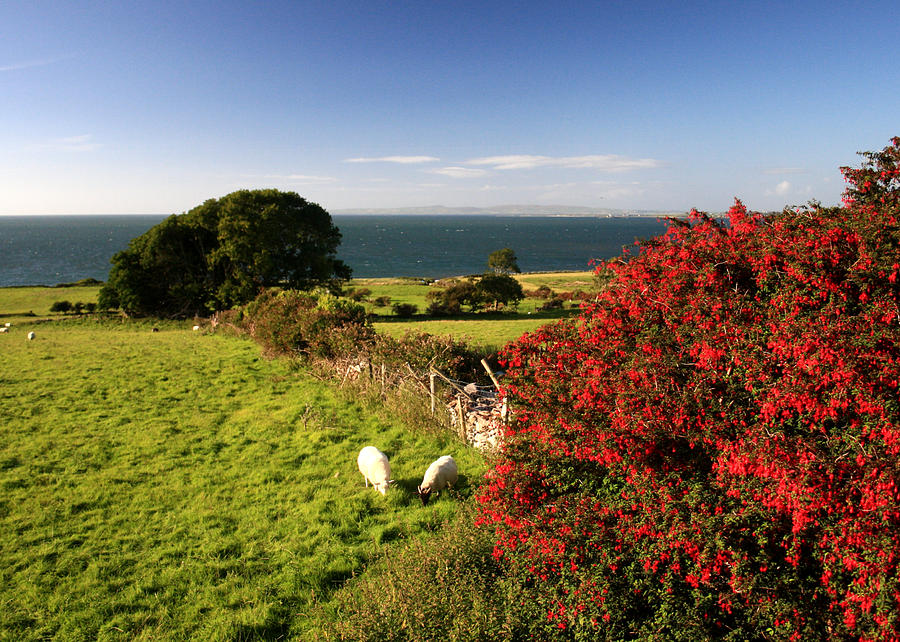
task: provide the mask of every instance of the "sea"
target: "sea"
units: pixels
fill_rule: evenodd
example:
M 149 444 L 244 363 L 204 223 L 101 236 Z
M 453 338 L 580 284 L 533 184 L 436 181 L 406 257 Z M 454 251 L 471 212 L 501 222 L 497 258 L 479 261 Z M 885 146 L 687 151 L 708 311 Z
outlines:
M 651 217 L 587 217 L 547 216 L 338 214 L 331 217 L 343 236 L 337 256 L 352 268 L 354 277 L 413 277 L 429 279 L 484 273 L 490 253 L 503 248 L 513 249 L 522 272 L 589 270 L 593 260 L 617 257 L 637 240 L 657 235 L 665 229 L 665 221 Z M 128 242 L 163 220 L 165 215 L 64 215 L 56 216 L 0 216 L 0 287 L 70 283 L 89 278 L 106 281 L 112 255 L 128 246 Z

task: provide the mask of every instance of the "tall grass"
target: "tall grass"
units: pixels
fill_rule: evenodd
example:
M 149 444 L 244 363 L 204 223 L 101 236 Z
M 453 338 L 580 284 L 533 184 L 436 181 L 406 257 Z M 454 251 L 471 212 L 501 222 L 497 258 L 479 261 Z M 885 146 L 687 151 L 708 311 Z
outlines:
M 368 568 L 365 574 L 350 581 L 325 608 L 328 613 L 322 639 L 367 642 L 435 641 L 450 642 L 496 641 L 528 639 L 538 631 L 541 618 L 534 611 L 527 587 L 504 575 L 504 570 L 492 555 L 492 539 L 488 530 L 474 525 L 474 506 L 468 504 L 454 519 L 446 521 L 431 537 L 414 539 L 403 543 Z
M 0 601 L 0 638 L 13 640 L 150 639 L 268 639 L 317 637 L 316 605 L 325 602 L 342 583 L 389 547 L 433 530 L 449 519 L 483 474 L 482 456 L 445 436 L 418 431 L 374 413 L 284 362 L 262 360 L 257 345 L 239 338 L 191 332 L 185 324 L 157 323 L 158 333 L 143 324 L 69 321 L 42 323 L 35 341 L 25 341 L 23 330 L 0 336 L 3 364 L 0 374 Z M 458 491 L 423 509 L 413 492 L 428 462 L 447 451 L 457 457 L 463 477 Z M 389 455 L 397 484 L 385 498 L 365 486 L 354 461 L 359 448 L 374 443 Z

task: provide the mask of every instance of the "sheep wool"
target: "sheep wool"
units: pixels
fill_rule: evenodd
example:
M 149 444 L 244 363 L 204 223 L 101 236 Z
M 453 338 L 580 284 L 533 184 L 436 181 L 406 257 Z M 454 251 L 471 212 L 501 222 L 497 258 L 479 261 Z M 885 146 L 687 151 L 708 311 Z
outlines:
M 422 484 L 418 488 L 418 494 L 423 505 L 427 505 L 429 498 L 432 493 L 438 493 L 446 487 L 451 487 L 458 481 L 458 471 L 457 464 L 451 455 L 444 455 L 439 458 L 430 464 L 424 475 Z
M 386 455 L 377 448 L 373 446 L 366 446 L 360 452 L 357 459 L 358 467 L 365 480 L 367 488 L 370 480 L 377 491 L 385 495 L 390 480 L 391 472 L 389 460 Z

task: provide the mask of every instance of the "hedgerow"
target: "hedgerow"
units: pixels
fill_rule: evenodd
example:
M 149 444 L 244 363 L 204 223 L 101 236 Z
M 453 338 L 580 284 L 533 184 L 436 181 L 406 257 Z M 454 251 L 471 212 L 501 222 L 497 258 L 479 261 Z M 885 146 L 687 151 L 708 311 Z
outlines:
M 242 322 L 253 338 L 259 342 L 267 354 L 304 357 L 330 358 L 355 350 L 359 345 L 374 341 L 374 331 L 367 321 L 365 308 L 360 304 L 345 298 L 338 297 L 325 291 L 303 291 L 272 288 L 264 291 L 244 309 Z
M 862 168 L 841 168 L 849 184 L 843 207 L 806 206 L 767 216 L 749 211 L 737 200 L 724 222 L 693 210 L 687 222 L 673 222 L 663 236 L 641 243 L 634 254 L 598 267 L 608 280 L 596 300 L 583 306 L 582 313 L 522 337 L 505 349 L 506 391 L 515 410 L 506 448 L 480 495 L 480 522 L 495 529 L 494 556 L 537 591 L 544 636 L 571 639 L 899 639 L 900 627 L 900 253 L 900 137 L 882 151 L 866 154 Z

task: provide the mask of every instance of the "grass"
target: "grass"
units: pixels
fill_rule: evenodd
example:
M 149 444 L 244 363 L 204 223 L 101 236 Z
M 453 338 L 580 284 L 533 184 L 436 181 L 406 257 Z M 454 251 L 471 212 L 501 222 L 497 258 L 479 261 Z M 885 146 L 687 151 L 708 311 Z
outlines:
M 463 340 L 472 345 L 495 351 L 523 334 L 560 318 L 577 314 L 577 309 L 536 312 L 531 314 L 513 313 L 498 315 L 478 315 L 449 318 L 414 317 L 409 319 L 400 319 L 389 317 L 378 318 L 373 324 L 377 332 L 398 337 L 409 331 L 417 331 L 437 335 L 447 335 Z
M 81 302 L 83 303 L 96 302 L 100 286 L 92 285 L 90 286 L 55 287 L 42 287 L 38 286 L 7 288 L 0 288 L 0 319 L 12 320 L 21 319 L 26 319 L 37 316 L 42 317 L 49 315 L 49 311 L 52 304 L 57 301 L 67 300 L 71 303 Z
M 485 469 L 480 454 L 449 439 L 413 430 L 360 405 L 281 361 L 262 360 L 256 345 L 240 338 L 192 332 L 186 324 L 157 322 L 160 332 L 150 333 L 149 324 L 69 320 L 41 322 L 36 341 L 25 341 L 23 328 L 0 336 L 5 365 L 0 376 L 0 489 L 0 640 L 267 639 L 318 637 L 317 609 L 348 578 L 389 548 L 432 531 L 454 514 L 458 501 L 469 495 Z M 422 508 L 413 492 L 430 460 L 449 451 L 456 457 L 463 477 L 458 491 Z M 397 484 L 385 498 L 365 486 L 354 461 L 359 448 L 374 443 L 389 455 Z M 11 288 L 0 290 L 0 310 L 8 310 Z
M 405 319 L 393 316 L 389 306 L 377 307 L 370 302 L 380 296 L 391 296 L 391 303 L 411 303 L 417 305 L 420 312 L 424 311 L 428 304 L 426 295 L 435 288 L 420 279 L 353 279 L 348 288 L 368 288 L 373 292 L 368 297 L 367 309 L 376 315 L 373 325 L 378 332 L 396 336 L 400 336 L 411 330 L 440 335 L 448 335 L 494 351 L 523 334 L 564 316 L 576 314 L 576 309 L 541 311 L 537 309 L 545 301 L 526 297 L 515 310 L 502 314 L 473 314 L 452 318 L 433 318 L 421 314 Z M 524 290 L 535 290 L 545 284 L 555 292 L 583 290 L 588 291 L 593 285 L 593 272 L 549 272 L 512 275 L 522 284 Z

